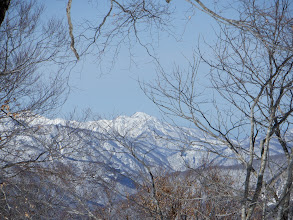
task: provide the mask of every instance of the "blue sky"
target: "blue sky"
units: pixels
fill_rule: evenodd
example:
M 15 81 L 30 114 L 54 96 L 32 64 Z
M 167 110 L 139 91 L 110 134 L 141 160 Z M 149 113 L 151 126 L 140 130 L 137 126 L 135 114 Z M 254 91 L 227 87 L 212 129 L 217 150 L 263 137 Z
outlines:
M 131 115 L 139 111 L 161 118 L 158 108 L 145 96 L 138 83 L 138 79 L 142 81 L 150 81 L 154 80 L 156 73 L 155 65 L 142 47 L 137 46 L 132 49 L 136 56 L 135 61 L 136 65 L 131 64 L 128 48 L 122 45 L 120 53 L 116 60 L 114 68 L 110 71 L 104 71 L 108 68 L 106 59 L 101 67 L 94 56 L 89 55 L 82 58 L 72 70 L 69 83 L 71 87 L 71 92 L 66 102 L 57 117 L 65 117 L 75 109 L 80 112 L 89 108 L 94 113 L 103 117 L 110 117 L 113 115 Z M 158 41 L 155 46 L 158 57 L 163 67 L 170 71 L 174 65 L 186 66 L 186 58 L 191 58 L 192 53 L 197 44 L 199 37 L 208 41 L 213 39 L 212 19 L 196 10 L 196 15 L 188 19 L 191 14 L 188 10 L 190 6 L 189 2 L 174 0 L 171 4 L 175 8 L 174 21 L 174 25 L 176 28 L 176 34 L 184 34 L 179 42 L 172 37 L 165 33 L 161 33 Z M 73 0 L 71 14 L 74 26 L 74 33 L 78 32 L 78 24 L 85 19 L 94 20 L 97 13 L 104 13 L 102 3 L 98 6 L 102 6 L 99 10 L 93 7 L 84 0 Z M 57 0 L 43 1 L 46 8 L 46 16 L 56 16 L 66 20 L 66 15 L 65 11 L 67 2 L 66 0 Z

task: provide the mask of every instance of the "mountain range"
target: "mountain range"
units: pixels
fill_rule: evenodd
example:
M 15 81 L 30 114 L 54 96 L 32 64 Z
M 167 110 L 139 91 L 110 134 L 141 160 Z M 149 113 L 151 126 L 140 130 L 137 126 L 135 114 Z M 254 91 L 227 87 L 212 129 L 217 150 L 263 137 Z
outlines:
M 169 124 L 142 112 L 138 112 L 131 116 L 120 116 L 112 120 L 101 120 L 81 122 L 58 119 L 51 120 L 40 116 L 35 118 L 29 122 L 30 131 L 21 132 L 1 154 L 3 166 L 36 158 L 47 163 L 59 163 L 64 164 L 72 168 L 77 176 L 84 176 L 85 184 L 94 186 L 115 183 L 118 191 L 135 192 L 135 184 L 142 180 L 148 172 L 161 173 L 180 171 L 184 171 L 190 168 L 197 168 L 207 163 L 222 167 L 239 167 L 239 162 L 228 148 L 215 139 L 194 128 L 180 127 Z M 271 154 L 276 156 L 281 155 L 281 149 L 277 141 L 272 141 L 271 148 Z M 243 149 L 248 148 L 248 140 L 242 140 Z M 7 122 L 5 130 L 13 126 L 12 122 Z M 81 191 L 90 187 L 80 187 Z M 102 203 L 103 197 L 96 201 Z

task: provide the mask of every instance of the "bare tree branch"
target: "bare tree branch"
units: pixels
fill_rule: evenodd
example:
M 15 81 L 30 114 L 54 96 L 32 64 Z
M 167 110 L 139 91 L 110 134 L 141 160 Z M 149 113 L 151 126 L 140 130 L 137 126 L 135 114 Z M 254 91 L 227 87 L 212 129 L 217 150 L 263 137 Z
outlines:
M 9 8 L 10 0 L 0 0 L 0 27 L 5 17 L 6 12 L 8 9 Z
M 75 47 L 75 42 L 73 34 L 73 26 L 71 20 L 71 8 L 72 0 L 68 0 L 68 2 L 66 10 L 68 22 L 69 29 L 69 33 L 71 40 L 71 42 L 70 47 L 73 52 L 74 52 L 75 56 L 77 59 L 78 61 L 79 59 L 79 55 Z

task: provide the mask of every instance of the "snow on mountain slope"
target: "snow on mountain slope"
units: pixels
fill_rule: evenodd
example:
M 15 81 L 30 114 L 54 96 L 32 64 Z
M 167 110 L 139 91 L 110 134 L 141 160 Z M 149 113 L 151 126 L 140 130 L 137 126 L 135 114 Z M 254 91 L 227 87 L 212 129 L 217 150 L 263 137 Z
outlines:
M 159 166 L 169 170 L 182 170 L 186 169 L 186 163 L 193 167 L 199 166 L 203 161 L 203 159 L 214 160 L 221 165 L 231 165 L 238 162 L 229 160 L 217 160 L 218 156 L 206 153 L 211 146 L 205 145 L 206 139 L 202 133 L 194 129 L 180 128 L 172 126 L 144 113 L 138 112 L 130 117 L 126 116 L 120 116 L 112 120 L 103 120 L 80 123 L 72 121 L 67 122 L 59 119 L 57 120 L 35 120 L 35 125 L 41 125 L 44 127 L 51 127 L 51 136 L 61 130 L 74 129 L 76 134 L 78 133 L 80 143 L 75 146 L 76 151 L 82 146 L 83 150 L 76 154 L 70 151 L 64 147 L 63 154 L 68 155 L 75 160 L 90 160 L 94 161 L 98 158 L 105 163 L 109 163 L 114 167 L 118 169 L 130 171 L 132 173 L 136 171 L 139 167 L 150 166 L 152 167 Z M 227 147 L 219 147 L 218 141 L 214 141 L 215 147 L 219 148 L 226 156 L 232 156 Z M 64 143 L 66 138 L 62 138 Z
M 52 120 L 41 117 L 35 119 L 32 123 L 35 127 L 39 127 L 39 132 L 43 134 L 43 141 L 54 147 L 54 153 L 60 154 L 63 159 L 91 163 L 101 163 L 118 170 L 129 173 L 139 173 L 147 167 L 159 167 L 168 170 L 185 170 L 187 166 L 196 168 L 206 161 L 212 162 L 214 165 L 229 166 L 239 164 L 227 146 L 223 146 L 216 140 L 210 137 L 206 137 L 203 133 L 195 129 L 178 127 L 173 126 L 141 112 L 138 112 L 131 116 L 120 116 L 112 120 L 102 120 L 86 122 L 67 121 L 62 119 L 56 119 Z M 271 149 L 273 154 L 280 154 L 281 150 L 277 142 L 272 141 Z M 248 142 L 243 140 L 243 147 L 248 148 Z M 226 157 L 210 153 L 215 151 Z
M 135 189 L 135 184 L 147 175 L 149 170 L 153 172 L 176 171 L 181 171 L 185 170 L 189 167 L 197 168 L 206 162 L 210 162 L 214 165 L 227 166 L 239 165 L 231 151 L 216 140 L 195 129 L 173 126 L 157 119 L 144 113 L 138 112 L 131 116 L 120 116 L 112 120 L 102 120 L 83 122 L 71 121 L 67 121 L 63 119 L 57 119 L 51 120 L 43 117 L 39 117 L 29 122 L 30 129 L 23 128 L 8 121 L 1 130 L 9 130 L 10 127 L 22 129 L 20 133 L 5 148 L 1 149 L 0 157 L 3 167 L 10 163 L 34 159 L 41 155 L 39 160 L 44 160 L 48 163 L 61 163 L 66 164 L 73 168 L 77 176 L 82 176 L 85 180 L 85 186 L 93 185 L 93 187 L 81 187 L 80 191 L 96 187 L 102 183 L 112 184 L 114 182 L 117 186 L 119 192 L 130 192 Z M 273 155 L 277 155 L 282 152 L 278 143 L 273 140 L 270 147 Z M 247 148 L 249 142 L 244 140 L 241 147 Z M 102 203 L 105 198 L 98 198 L 98 193 L 96 202 Z

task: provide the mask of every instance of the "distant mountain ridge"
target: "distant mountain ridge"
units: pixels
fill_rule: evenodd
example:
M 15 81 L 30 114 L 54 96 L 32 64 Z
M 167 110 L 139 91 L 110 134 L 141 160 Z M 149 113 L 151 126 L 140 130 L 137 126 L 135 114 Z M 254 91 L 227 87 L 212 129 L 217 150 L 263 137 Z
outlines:
M 82 146 L 83 150 L 92 153 L 92 155 L 88 154 L 88 158 L 94 159 L 98 152 L 103 155 L 109 153 L 106 151 L 111 151 L 113 155 L 117 160 L 112 164 L 121 170 L 125 166 L 131 165 L 134 159 L 129 160 L 129 153 L 137 154 L 146 163 L 165 167 L 174 171 L 186 169 L 186 162 L 192 167 L 198 167 L 204 160 L 213 161 L 214 165 L 229 166 L 238 164 L 238 161 L 233 160 L 233 155 L 227 147 L 221 145 L 215 138 L 208 137 L 198 130 L 190 128 L 177 127 L 161 121 L 154 117 L 142 112 L 138 112 L 130 116 L 119 116 L 112 120 L 103 120 L 83 122 L 69 121 L 62 119 L 56 119 L 52 120 L 41 117 L 31 122 L 35 126 L 39 126 L 46 130 L 50 137 L 61 135 L 70 131 L 74 134 L 79 135 L 80 144 L 74 144 L 74 148 L 78 149 Z M 271 150 L 276 155 L 282 152 L 278 143 L 273 141 L 272 143 Z M 224 158 L 211 152 L 215 150 L 230 158 L 228 159 Z M 69 153 L 65 146 L 62 153 L 65 155 Z M 248 141 L 243 141 L 243 144 L 248 146 Z M 79 151 L 78 157 L 82 157 L 83 154 Z M 74 135 L 74 139 L 78 138 Z
M 40 161 L 44 161 L 48 164 L 53 163 L 58 163 L 66 165 L 72 168 L 77 176 L 83 176 L 85 182 L 84 185 L 92 185 L 93 188 L 102 183 L 111 184 L 115 182 L 118 191 L 131 192 L 135 190 L 135 184 L 141 180 L 150 171 L 155 172 L 165 172 L 184 171 L 190 168 L 197 168 L 201 166 L 205 163 L 210 163 L 214 166 L 229 167 L 239 167 L 240 164 L 231 151 L 227 146 L 223 146 L 220 142 L 210 137 L 195 129 L 183 127 L 178 127 L 161 121 L 156 118 L 141 112 L 137 112 L 131 116 L 120 116 L 112 120 L 102 120 L 82 122 L 73 121 L 69 121 L 62 119 L 49 119 L 40 116 L 28 122 L 30 126 L 29 130 L 23 129 L 24 132 L 14 138 L 10 145 L 0 154 L 3 163 L 2 166 L 19 161 L 32 160 L 36 158 Z M 273 140 L 270 147 L 271 151 L 271 155 L 280 156 L 282 151 L 277 141 Z M 242 141 L 244 149 L 248 147 L 248 140 Z M 104 200 L 101 198 L 96 201 L 102 204 Z M 13 125 L 13 123 L 7 123 L 6 128 Z M 92 187 L 85 187 L 79 190 L 85 190 Z

